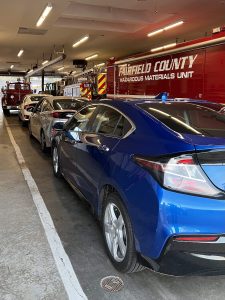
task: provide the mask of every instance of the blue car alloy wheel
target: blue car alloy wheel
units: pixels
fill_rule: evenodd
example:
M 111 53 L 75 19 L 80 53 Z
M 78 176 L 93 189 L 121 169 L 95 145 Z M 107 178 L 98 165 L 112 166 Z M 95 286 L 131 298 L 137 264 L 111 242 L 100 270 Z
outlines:
M 106 198 L 104 202 L 103 209 L 102 223 L 103 233 L 105 241 L 108 254 L 111 260 L 114 265 L 119 271 L 128 273 L 131 272 L 143 270 L 143 266 L 138 262 L 137 255 L 134 244 L 134 236 L 132 231 L 132 227 L 130 222 L 129 217 L 124 206 L 123 205 L 121 200 L 117 194 L 111 192 Z
M 112 263 L 119 271 L 127 273 L 141 270 L 146 266 L 166 272 L 165 261 L 175 266 L 175 259 L 179 260 L 177 265 L 182 266 L 181 259 L 183 254 L 190 258 L 191 266 L 197 261 L 196 266 L 200 266 L 202 260 L 212 267 L 216 266 L 215 259 L 225 256 L 225 128 L 225 113 L 222 105 L 198 100 L 178 100 L 168 99 L 164 102 L 159 99 L 137 100 L 104 100 L 97 103 L 93 102 L 82 108 L 66 122 L 63 129 L 56 134 L 52 143 L 53 171 L 56 177 L 62 176 L 87 199 L 100 220 L 107 253 Z

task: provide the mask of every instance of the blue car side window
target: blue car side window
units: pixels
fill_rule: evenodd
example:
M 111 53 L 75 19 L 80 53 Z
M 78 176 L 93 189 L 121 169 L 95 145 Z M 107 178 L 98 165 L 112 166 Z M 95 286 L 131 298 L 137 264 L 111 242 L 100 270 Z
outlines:
M 105 106 L 102 106 L 100 111 L 97 115 L 92 126 L 92 130 L 96 133 L 106 134 L 107 135 L 113 135 L 115 129 L 121 117 L 121 114 L 117 111 Z
M 76 114 L 74 116 L 67 125 L 65 130 L 77 132 L 80 131 L 85 131 L 87 127 L 91 117 L 93 114 L 96 108 L 96 106 L 88 106 L 82 109 Z
M 91 130 L 92 132 L 109 136 L 119 138 L 123 137 L 131 128 L 132 126 L 128 120 L 118 111 L 112 108 L 102 105 L 96 116 L 95 120 L 93 122 Z

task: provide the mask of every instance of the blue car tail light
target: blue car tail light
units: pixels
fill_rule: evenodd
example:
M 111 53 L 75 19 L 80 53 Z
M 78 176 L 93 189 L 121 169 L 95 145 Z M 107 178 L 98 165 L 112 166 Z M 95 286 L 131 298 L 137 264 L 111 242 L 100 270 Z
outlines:
M 222 196 L 220 192 L 210 181 L 200 166 L 197 162 L 192 155 L 180 155 L 182 156 L 160 158 L 159 160 L 154 160 L 138 156 L 133 157 L 134 161 L 140 166 L 144 168 L 151 173 L 154 178 L 165 188 L 179 192 L 198 195 L 212 197 L 217 197 Z

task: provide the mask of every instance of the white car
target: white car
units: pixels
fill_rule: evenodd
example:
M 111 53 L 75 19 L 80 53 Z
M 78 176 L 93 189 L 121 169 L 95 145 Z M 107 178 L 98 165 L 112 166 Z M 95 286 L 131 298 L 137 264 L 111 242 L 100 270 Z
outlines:
M 20 122 L 21 120 L 23 125 L 24 125 L 28 122 L 33 109 L 39 101 L 43 99 L 45 97 L 50 95 L 47 94 L 29 94 L 25 96 L 22 102 L 19 106 L 19 110 L 18 115 Z
M 40 142 L 42 151 L 45 152 L 47 148 L 51 147 L 52 140 L 55 135 L 58 131 L 63 129 L 63 125 L 69 118 L 73 116 L 75 112 L 84 106 L 88 103 L 88 99 L 79 97 L 57 96 L 52 96 L 50 95 L 40 100 L 33 110 L 28 125 L 30 138 L 33 136 Z

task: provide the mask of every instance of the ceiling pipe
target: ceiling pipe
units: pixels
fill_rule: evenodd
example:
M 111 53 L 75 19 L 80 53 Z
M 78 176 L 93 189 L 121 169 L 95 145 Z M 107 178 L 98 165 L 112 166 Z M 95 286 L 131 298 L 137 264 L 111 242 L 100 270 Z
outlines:
M 49 67 L 65 59 L 67 57 L 65 56 L 67 55 L 63 54 L 58 57 L 52 60 L 51 60 L 47 63 L 39 67 L 31 72 L 30 71 L 26 73 L 28 74 L 25 75 L 25 78 L 28 78 L 34 75 L 35 74 L 36 74 L 48 67 Z

